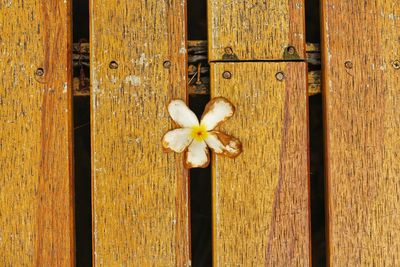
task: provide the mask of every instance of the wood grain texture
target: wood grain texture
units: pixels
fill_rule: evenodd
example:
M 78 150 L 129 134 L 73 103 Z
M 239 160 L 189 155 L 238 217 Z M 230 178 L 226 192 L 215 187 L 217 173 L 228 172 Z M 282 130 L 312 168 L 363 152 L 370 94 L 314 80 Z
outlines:
M 51 0 L 41 3 L 35 0 L 1 1 L 0 6 L 0 63 L 1 67 L 0 90 L 0 242 L 0 266 L 74 266 L 72 158 L 72 131 L 71 127 L 72 115 L 71 103 L 72 81 L 72 71 L 71 1 Z M 45 74 L 41 77 L 34 75 L 37 68 L 43 68 Z
M 225 96 L 236 106 L 236 114 L 221 126 L 221 130 L 240 139 L 243 144 L 243 154 L 234 159 L 216 156 L 213 160 L 213 191 L 214 221 L 214 266 L 308 266 L 310 262 L 310 251 L 308 164 L 308 120 L 306 64 L 301 62 L 291 63 L 212 63 L 211 68 L 211 88 L 212 96 Z M 276 81 L 275 74 L 281 71 L 285 73 L 285 81 Z M 231 71 L 232 79 L 222 79 L 223 71 Z
M 170 100 L 174 98 L 186 99 L 187 70 L 186 33 L 186 0 L 142 0 L 138 1 L 124 0 L 91 0 L 91 33 L 92 119 L 92 141 L 94 260 L 96 266 L 189 266 L 188 173 L 184 168 L 182 156 L 172 153 L 168 154 L 163 152 L 161 141 L 163 134 L 173 127 L 166 108 Z M 109 64 L 112 60 L 118 63 L 118 69 L 110 69 Z M 164 68 L 162 63 L 167 60 L 171 61 L 171 68 Z
M 300 58 L 305 59 L 304 0 L 275 1 L 247 0 L 208 0 L 208 33 L 210 45 L 209 46 L 209 59 L 212 61 L 222 60 L 225 53 L 225 48 L 230 47 L 238 60 L 276 60 L 283 59 L 284 52 L 286 47 L 291 46 L 295 47 Z
M 323 13 L 324 43 L 322 47 L 325 67 L 323 72 L 326 122 L 327 174 L 327 183 L 329 219 L 329 266 L 400 266 L 400 220 L 399 216 L 400 204 L 400 103 L 399 78 L 400 70 L 394 68 L 394 61 L 400 59 L 400 6 L 397 0 L 377 1 L 351 1 L 329 0 L 323 2 Z

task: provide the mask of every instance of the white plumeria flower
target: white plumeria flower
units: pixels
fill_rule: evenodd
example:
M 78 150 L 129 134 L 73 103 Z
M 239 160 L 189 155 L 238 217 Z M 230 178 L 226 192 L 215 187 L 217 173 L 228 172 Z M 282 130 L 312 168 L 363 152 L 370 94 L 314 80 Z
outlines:
M 215 130 L 214 129 L 233 115 L 235 111 L 235 107 L 226 99 L 222 97 L 215 97 L 206 106 L 200 122 L 200 124 L 196 116 L 187 106 L 183 100 L 172 100 L 168 107 L 168 111 L 171 117 L 177 125 L 181 127 L 170 131 L 165 134 L 162 139 L 162 146 L 168 151 L 173 151 L 178 153 L 185 152 L 185 157 L 184 164 L 186 168 L 204 168 L 208 166 L 210 161 L 209 152 L 207 146 L 211 148 L 215 153 L 234 158 L 242 152 L 242 147 L 241 143 L 238 139 Z

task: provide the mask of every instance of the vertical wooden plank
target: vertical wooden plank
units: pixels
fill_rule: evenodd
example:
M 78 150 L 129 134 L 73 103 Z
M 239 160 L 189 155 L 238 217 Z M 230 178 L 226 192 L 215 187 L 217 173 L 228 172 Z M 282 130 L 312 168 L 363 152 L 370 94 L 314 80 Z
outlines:
M 308 157 L 308 133 L 306 64 L 298 62 L 284 63 L 261 62 L 251 63 L 215 63 L 211 65 L 212 96 L 226 96 L 236 107 L 236 114 L 221 126 L 222 131 L 237 137 L 243 142 L 243 154 L 234 160 L 216 156 L 213 161 L 214 241 L 214 266 L 310 266 L 309 216 Z M 232 79 L 221 79 L 224 70 L 232 73 Z M 277 81 L 275 74 L 282 71 L 286 78 L 282 81 Z
M 186 63 L 186 0 L 141 0 L 137 1 L 125 0 L 91 0 L 91 59 L 93 88 L 92 92 L 93 198 L 94 255 L 95 266 L 189 266 L 188 177 L 187 172 L 183 167 L 182 155 L 164 154 L 161 144 L 161 139 L 164 133 L 172 127 L 166 108 L 172 98 L 186 99 L 187 70 Z M 118 68 L 111 64 L 112 60 L 118 64 Z M 167 60 L 171 62 L 171 66 L 163 63 Z
M 399 70 L 400 64 L 395 61 L 400 59 L 400 6 L 397 0 L 351 1 L 329 0 L 323 2 L 322 8 L 323 14 L 324 41 L 323 52 L 325 68 L 323 72 L 326 122 L 326 148 L 327 182 L 329 221 L 329 265 L 334 266 L 400 266 L 400 221 L 399 217 L 400 203 L 400 111 Z
M 50 0 L 40 3 L 34 0 L 23 1 L 1 1 L 0 6 L 0 61 L 1 65 L 0 90 L 0 243 L 0 266 L 74 266 L 73 228 L 72 173 L 71 84 L 72 80 L 71 19 L 71 1 Z M 43 68 L 44 76 L 35 75 L 36 68 Z
M 272 1 L 250 0 L 208 0 L 208 16 L 209 24 L 208 28 L 209 44 L 209 59 L 212 61 L 231 59 L 238 60 L 265 60 L 291 58 L 305 58 L 304 4 L 304 0 Z M 285 55 L 285 48 L 292 45 L 297 51 L 298 57 L 294 55 Z

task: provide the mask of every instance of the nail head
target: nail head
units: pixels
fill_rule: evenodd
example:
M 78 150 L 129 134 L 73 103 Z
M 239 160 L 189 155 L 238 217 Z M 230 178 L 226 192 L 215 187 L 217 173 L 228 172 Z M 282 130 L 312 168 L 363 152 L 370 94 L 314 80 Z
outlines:
M 396 60 L 392 62 L 392 64 L 393 68 L 397 70 L 400 69 L 400 61 L 398 60 Z
M 224 71 L 222 75 L 224 79 L 231 79 L 232 76 L 231 72 L 227 71 Z
M 164 68 L 169 69 L 172 65 L 171 61 L 167 60 L 163 62 L 163 64 Z
M 43 76 L 44 74 L 44 69 L 43 68 L 39 68 L 35 71 L 35 75 L 39 76 Z
M 115 61 L 111 61 L 109 65 L 109 68 L 112 69 L 117 69 L 118 67 L 118 63 Z
M 280 71 L 281 72 L 277 72 L 275 76 L 278 81 L 283 81 L 285 77 L 284 73 Z
M 295 54 L 296 50 L 293 46 L 289 46 L 287 49 L 288 54 L 293 55 Z
M 348 69 L 352 69 L 353 67 L 353 63 L 350 61 L 346 61 L 345 63 L 345 67 Z
M 233 49 L 230 47 L 225 47 L 224 50 L 225 54 L 231 55 L 232 53 L 233 55 Z

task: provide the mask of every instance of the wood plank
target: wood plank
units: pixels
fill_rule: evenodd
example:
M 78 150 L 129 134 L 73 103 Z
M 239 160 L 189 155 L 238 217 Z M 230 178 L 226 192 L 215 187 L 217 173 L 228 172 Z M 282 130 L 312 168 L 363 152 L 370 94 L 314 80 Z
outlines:
M 210 45 L 209 49 L 210 61 L 217 61 L 229 59 L 238 60 L 275 60 L 293 58 L 297 57 L 294 55 L 286 55 L 286 47 L 293 46 L 296 50 L 299 58 L 305 59 L 305 50 L 304 0 L 275 1 L 247 0 L 208 0 L 208 33 Z
M 325 67 L 323 72 L 326 122 L 326 141 L 327 189 L 329 220 L 329 265 L 334 266 L 400 266 L 400 221 L 399 217 L 400 203 L 399 199 L 400 191 L 400 114 L 399 67 L 396 63 L 400 56 L 400 6 L 397 0 L 377 1 L 351 1 L 329 0 L 322 4 L 323 11 L 324 41 L 322 48 Z
M 221 127 L 222 131 L 239 138 L 243 144 L 243 154 L 234 160 L 216 156 L 213 160 L 213 184 L 214 228 L 214 266 L 308 266 L 310 262 L 310 250 L 308 164 L 308 119 L 306 62 L 286 63 L 258 62 L 260 63 L 212 63 L 211 68 L 211 88 L 212 96 L 225 96 L 236 106 L 236 114 Z M 278 81 L 275 76 L 277 72 L 283 72 L 285 76 L 284 81 Z M 229 71 L 232 75 L 232 79 L 222 79 L 223 71 Z
M 35 0 L 3 1 L 0 5 L 0 61 L 1 65 L 0 90 L 0 243 L 0 266 L 73 266 L 74 264 L 72 154 L 72 110 L 71 106 L 72 90 L 72 66 L 71 1 L 62 1 L 52 0 L 41 3 Z M 36 74 L 41 74 L 38 68 L 43 68 L 43 76 Z
M 174 98 L 186 99 L 187 70 L 186 33 L 186 1 L 182 0 L 91 0 L 91 40 L 92 120 L 92 141 L 94 260 L 96 266 L 190 266 L 189 253 L 188 185 L 188 173 L 183 167 L 182 155 L 168 154 L 164 153 L 161 144 L 161 138 L 166 131 L 173 128 L 166 107 L 170 100 Z M 171 61 L 171 66 L 163 67 L 166 60 Z M 110 66 L 111 61 L 118 63 L 118 68 L 114 65 Z

